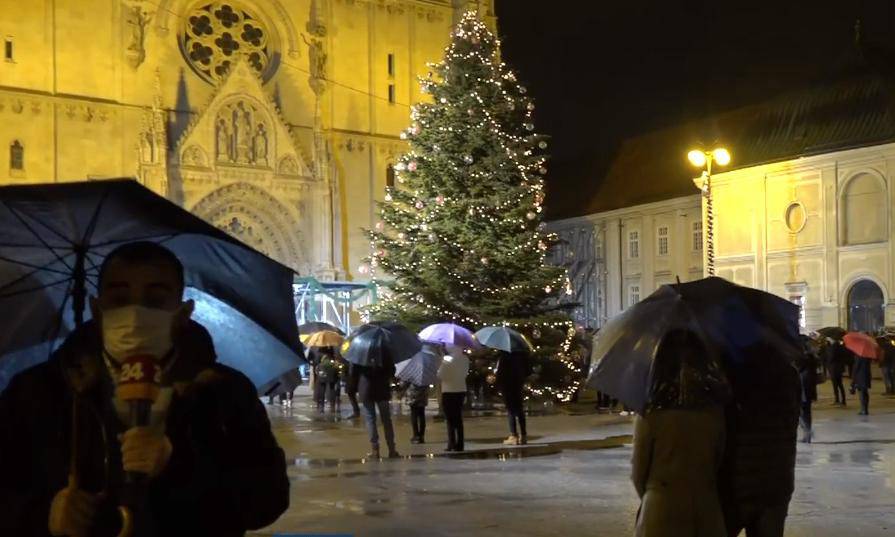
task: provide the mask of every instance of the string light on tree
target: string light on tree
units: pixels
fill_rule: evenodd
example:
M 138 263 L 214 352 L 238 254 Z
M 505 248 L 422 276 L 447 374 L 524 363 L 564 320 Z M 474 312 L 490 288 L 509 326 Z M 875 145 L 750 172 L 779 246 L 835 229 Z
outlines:
M 370 264 L 378 263 L 382 272 L 395 279 L 389 294 L 369 310 L 374 318 L 392 318 L 414 327 L 438 321 L 453 321 L 473 329 L 488 325 L 507 325 L 531 337 L 537 332 L 537 379 L 528 387 L 531 395 L 567 400 L 574 394 L 581 376 L 581 365 L 568 353 L 575 333 L 573 324 L 556 302 L 566 289 L 568 278 L 564 270 L 546 263 L 545 254 L 558 238 L 544 232 L 542 225 L 546 141 L 536 132 L 532 114 L 536 107 L 507 66 L 499 60 L 499 42 L 474 13 L 467 13 L 456 27 L 441 63 L 431 65 L 431 72 L 419 82 L 431 99 L 413 106 L 404 136 L 410 148 L 394 165 L 402 187 L 387 190 L 386 202 L 379 204 L 382 227 L 376 225 L 369 233 L 371 243 Z

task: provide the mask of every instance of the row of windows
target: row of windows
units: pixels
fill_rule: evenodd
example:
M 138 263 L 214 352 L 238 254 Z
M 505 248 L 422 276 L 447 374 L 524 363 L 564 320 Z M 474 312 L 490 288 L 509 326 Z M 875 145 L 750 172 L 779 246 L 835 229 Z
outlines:
M 657 228 L 656 236 L 657 238 L 657 251 L 659 256 L 667 256 L 669 253 L 669 246 L 670 234 L 668 226 L 661 226 Z M 701 251 L 703 247 L 703 236 L 702 221 L 692 222 L 691 235 L 691 247 L 692 251 Z M 628 258 L 637 260 L 640 256 L 640 238 L 639 231 L 630 231 L 628 235 Z

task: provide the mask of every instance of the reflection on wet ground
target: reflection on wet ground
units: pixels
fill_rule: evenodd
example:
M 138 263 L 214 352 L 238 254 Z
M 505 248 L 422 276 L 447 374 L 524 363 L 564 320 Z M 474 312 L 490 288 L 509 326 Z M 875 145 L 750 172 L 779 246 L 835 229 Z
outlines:
M 397 420 L 398 447 L 404 456 L 395 460 L 368 460 L 361 457 L 368 447 L 362 423 L 317 417 L 295 419 L 273 413 L 275 431 L 293 464 L 288 471 L 292 480 L 291 508 L 275 525 L 252 535 L 271 536 L 276 532 L 349 533 L 364 537 L 506 535 L 517 537 L 555 535 L 612 537 L 632 534 L 638 500 L 629 482 L 631 421 L 580 416 L 549 416 L 530 419 L 529 430 L 539 433 L 528 446 L 502 446 L 499 434 L 506 426 L 503 418 L 484 418 L 467 421 L 467 452 L 444 454 L 444 424 L 430 424 L 425 446 L 409 446 L 409 429 L 404 417 Z M 817 443 L 799 445 L 797 464 L 797 489 L 789 510 L 787 537 L 890 536 L 895 528 L 895 407 L 865 419 L 859 419 L 851 412 L 821 411 L 816 419 Z M 301 407 L 289 412 L 301 414 Z

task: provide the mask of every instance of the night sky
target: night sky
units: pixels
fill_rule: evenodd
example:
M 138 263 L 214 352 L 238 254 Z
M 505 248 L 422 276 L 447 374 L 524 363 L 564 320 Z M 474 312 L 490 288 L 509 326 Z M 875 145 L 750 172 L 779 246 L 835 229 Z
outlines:
M 552 137 L 547 204 L 548 219 L 582 214 L 583 200 L 594 191 L 621 140 L 650 130 L 759 101 L 788 90 L 813 83 L 827 73 L 837 60 L 854 51 L 855 20 L 861 19 L 864 40 L 895 46 L 895 2 L 888 0 L 742 1 L 664 0 L 497 0 L 498 22 L 505 58 L 535 99 L 537 128 Z

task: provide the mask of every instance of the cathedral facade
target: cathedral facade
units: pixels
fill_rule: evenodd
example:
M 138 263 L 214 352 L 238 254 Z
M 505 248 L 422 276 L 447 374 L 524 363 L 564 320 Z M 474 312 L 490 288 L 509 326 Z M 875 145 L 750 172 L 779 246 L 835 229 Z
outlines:
M 1 0 L 0 35 L 5 41 L 0 63 L 0 184 L 20 184 L 130 177 L 301 273 L 327 280 L 364 278 L 356 270 L 370 247 L 361 229 L 373 227 L 376 202 L 393 176 L 391 165 L 406 146 L 397 135 L 409 122 L 409 106 L 423 99 L 416 80 L 428 71 L 427 63 L 440 61 L 453 23 L 465 9 L 475 9 L 494 27 L 494 0 L 31 0 Z

